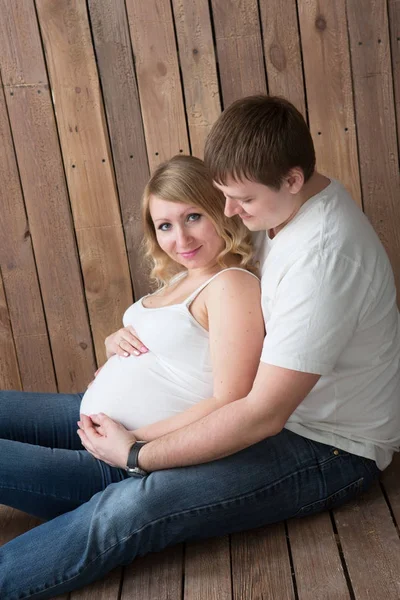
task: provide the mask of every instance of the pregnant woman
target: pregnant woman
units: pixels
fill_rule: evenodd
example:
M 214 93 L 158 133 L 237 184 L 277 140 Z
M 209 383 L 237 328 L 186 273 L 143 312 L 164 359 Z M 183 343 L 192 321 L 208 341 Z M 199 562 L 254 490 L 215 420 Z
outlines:
M 150 440 L 186 425 L 210 413 L 224 404 L 245 396 L 251 388 L 257 369 L 264 336 L 264 327 L 260 304 L 260 285 L 251 265 L 252 250 L 248 233 L 239 218 L 227 219 L 224 215 L 224 196 L 213 187 L 202 161 L 191 157 L 178 156 L 158 167 L 147 186 L 143 198 L 143 217 L 148 256 L 153 260 L 152 276 L 158 284 L 157 291 L 141 299 L 127 309 L 123 318 L 123 328 L 107 338 L 106 345 L 108 360 L 82 398 L 82 394 L 48 394 L 0 391 L 0 502 L 47 520 L 76 508 L 112 483 L 120 482 L 129 476 L 125 469 L 113 467 L 95 458 L 83 448 L 76 429 L 80 411 L 87 416 L 104 413 L 134 432 L 137 439 Z

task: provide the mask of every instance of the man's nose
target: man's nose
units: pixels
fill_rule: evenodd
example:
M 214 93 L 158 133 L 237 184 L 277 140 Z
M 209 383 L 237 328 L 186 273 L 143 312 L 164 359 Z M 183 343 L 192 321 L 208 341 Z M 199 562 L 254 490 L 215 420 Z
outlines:
M 240 207 L 238 202 L 237 201 L 230 198 L 226 198 L 225 201 L 225 207 L 224 212 L 225 216 L 230 217 L 231 217 L 240 212 Z

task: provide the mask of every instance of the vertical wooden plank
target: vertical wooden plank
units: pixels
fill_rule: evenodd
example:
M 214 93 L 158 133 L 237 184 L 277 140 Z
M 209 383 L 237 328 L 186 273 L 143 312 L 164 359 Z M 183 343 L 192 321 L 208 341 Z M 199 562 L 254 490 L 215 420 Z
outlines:
M 27 391 L 56 391 L 56 386 L 50 349 L 29 229 L 26 216 L 8 118 L 3 89 L 1 87 L 0 92 L 0 228 L 0 264 L 8 300 L 7 319 L 10 318 L 14 337 L 13 344 L 11 332 L 6 333 L 0 346 L 7 365 L 13 351 L 17 353 L 21 378 L 15 379 Z M 0 388 L 7 389 L 11 382 L 4 374 L 4 369 L 0 368 L 3 373 L 0 384 Z M 3 289 L 3 305 L 5 308 L 5 298 Z M 13 350 L 9 346 L 12 342 Z
M 19 370 L 12 332 L 11 327 L 9 313 L 6 300 L 1 272 L 0 273 L 0 389 L 21 389 L 21 383 Z
M 225 108 L 236 99 L 253 94 L 266 92 L 266 83 L 257 0 L 233 0 L 229 3 L 224 0 L 211 0 L 222 90 L 223 102 Z
M 92 346 L 72 225 L 70 211 L 53 112 L 33 2 L 29 0 L 21 3 L 3 2 L 0 23 L 0 59 L 7 105 L 28 217 L 49 333 L 57 379 L 61 391 L 81 391 L 92 377 L 95 366 L 92 351 Z M 25 303 L 34 302 L 34 306 L 27 312 L 36 311 L 35 326 L 31 325 L 31 333 L 42 335 L 43 331 L 35 286 L 29 278 L 34 299 L 24 298 Z M 24 340 L 33 356 L 37 339 L 33 337 L 29 344 Z M 21 206 L 15 205 L 15 215 L 20 224 Z M 13 234 L 20 235 L 21 225 L 14 226 Z M 27 267 L 32 270 L 32 262 L 25 257 Z M 27 290 L 25 285 L 17 291 L 20 295 Z M 42 347 L 41 351 L 45 357 L 46 349 Z M 26 328 L 21 327 L 21 334 L 26 332 Z M 12 243 L 16 245 L 22 243 L 17 240 Z
M 98 364 L 105 361 L 104 338 L 120 327 L 123 311 L 132 303 L 132 293 L 126 252 L 103 107 L 89 27 L 86 0 L 71 0 L 67 3 L 48 0 L 37 0 L 36 4 L 44 43 L 50 79 L 55 101 L 55 111 L 69 190 L 95 348 Z
M 185 555 L 185 573 L 184 600 L 232 600 L 232 590 L 229 535 L 209 540 L 187 543 Z
M 140 598 L 140 600 L 179 600 L 182 598 L 183 558 L 183 548 L 182 544 L 165 549 L 161 552 L 153 553 L 136 559 L 132 564 L 125 568 L 121 600 L 130 600 L 133 598 Z
M 232 560 L 233 598 L 238 599 L 278 598 L 282 600 L 294 600 L 295 596 L 293 588 L 284 524 L 280 523 L 247 532 L 232 535 L 231 552 Z
M 133 46 L 138 83 L 150 167 L 151 171 L 161 162 L 178 153 L 188 154 L 189 150 L 177 55 L 171 8 L 169 0 L 126 0 L 130 31 Z
M 290 520 L 288 524 L 289 538 L 296 578 L 296 583 L 299 600 L 350 600 L 350 595 L 344 574 L 329 514 L 325 512 L 311 517 Z
M 400 598 L 400 541 L 384 499 L 377 483 L 359 502 L 353 502 L 334 511 L 335 519 L 346 563 L 356 599 L 361 600 L 368 598 L 376 600 L 384 600 Z
M 213 41 L 209 8 L 207 0 L 173 0 L 176 30 L 179 48 L 180 63 L 182 71 L 188 123 L 192 154 L 201 158 L 203 157 L 204 146 L 207 135 L 221 111 Z
M 390 29 L 391 52 L 392 62 L 393 81 L 394 91 L 395 107 L 397 127 L 397 132 L 398 152 L 400 152 L 400 73 L 400 0 L 388 0 L 389 21 Z
M 131 276 L 136 299 L 149 292 L 148 273 L 144 265 L 141 248 L 142 228 L 140 207 L 142 194 L 149 177 L 149 170 L 135 72 L 124 0 L 105 0 L 101 2 L 89 0 L 89 9 L 98 67 L 101 81 L 113 155 Z
M 332 3 L 328 0 L 299 0 L 298 2 L 309 118 L 310 128 L 314 141 L 317 158 L 317 168 L 324 173 L 340 180 L 349 191 L 356 202 L 361 206 L 361 195 L 352 86 L 345 6 L 345 0 L 338 0 Z
M 268 81 L 268 87 L 270 95 L 278 95 L 286 98 L 295 105 L 298 110 L 306 117 L 301 51 L 296 6 L 296 0 L 285 0 L 285 2 L 272 2 L 268 0 L 259 0 L 263 34 L 265 59 Z
M 391 261 L 397 282 L 397 288 L 400 293 L 400 232 L 399 175 L 391 64 L 390 60 L 387 9 L 386 2 L 375 0 L 364 0 L 362 11 L 357 0 L 347 0 L 347 9 L 350 39 L 358 140 L 359 144 L 359 157 L 364 209 L 385 246 Z

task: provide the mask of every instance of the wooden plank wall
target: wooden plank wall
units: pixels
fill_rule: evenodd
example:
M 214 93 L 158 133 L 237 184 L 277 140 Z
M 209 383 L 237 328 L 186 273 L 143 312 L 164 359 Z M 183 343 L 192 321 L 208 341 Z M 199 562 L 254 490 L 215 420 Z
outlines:
M 151 169 L 173 154 L 186 153 L 202 156 L 206 135 L 221 110 L 239 97 L 259 92 L 284 95 L 306 116 L 315 142 L 320 170 L 343 181 L 370 219 L 388 251 L 400 289 L 399 135 L 400 131 L 400 1 L 363 0 L 363 10 L 355 0 L 149 0 L 0 0 L 0 388 L 18 387 L 38 391 L 82 391 L 104 357 L 104 337 L 120 326 L 123 309 L 150 289 L 141 250 L 140 198 Z M 284 533 L 275 529 L 277 547 Z

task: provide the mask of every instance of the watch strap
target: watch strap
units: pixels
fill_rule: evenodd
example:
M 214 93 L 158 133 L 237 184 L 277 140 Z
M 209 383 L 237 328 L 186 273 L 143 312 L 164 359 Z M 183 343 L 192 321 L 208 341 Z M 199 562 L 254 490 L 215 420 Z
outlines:
M 140 468 L 138 464 L 138 458 L 140 450 L 146 443 L 145 441 L 136 441 L 132 446 L 129 452 L 128 456 L 127 465 L 127 469 L 140 469 Z

